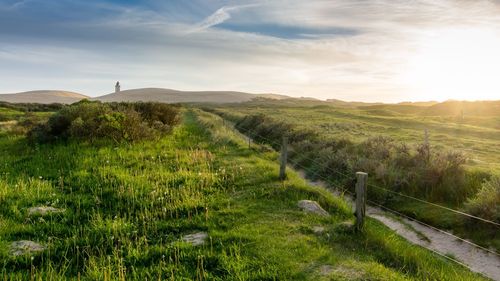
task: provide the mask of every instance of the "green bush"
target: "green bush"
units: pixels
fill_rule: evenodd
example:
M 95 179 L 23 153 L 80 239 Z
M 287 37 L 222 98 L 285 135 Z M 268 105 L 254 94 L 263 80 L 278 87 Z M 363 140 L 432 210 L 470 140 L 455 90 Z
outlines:
M 163 103 L 151 103 L 153 102 L 146 103 L 142 102 L 132 104 L 134 109 L 139 112 L 143 119 L 148 121 L 150 125 L 157 124 L 163 124 L 171 126 L 178 124 L 180 120 L 179 118 L 178 109 L 174 106 Z
M 281 145 L 283 136 L 288 136 L 288 143 L 294 143 L 306 139 L 313 140 L 317 138 L 317 134 L 315 132 L 306 130 L 297 130 L 293 128 L 293 126 L 284 122 L 276 121 L 259 113 L 258 115 L 252 115 L 246 116 L 236 122 L 235 127 L 251 137 L 258 142 L 267 143 L 277 150 Z
M 62 139 L 81 139 L 88 140 L 92 142 L 101 139 L 109 139 L 115 142 L 128 141 L 136 141 L 146 139 L 151 139 L 165 133 L 169 132 L 173 126 L 179 122 L 179 109 L 166 104 L 152 103 L 145 103 L 135 104 L 131 103 L 109 104 L 84 100 L 80 102 L 64 107 L 55 114 L 50 117 L 48 121 L 33 128 L 28 134 L 29 138 L 35 141 L 42 142 L 52 141 Z
M 466 204 L 466 211 L 471 214 L 480 217 L 493 221 L 500 223 L 500 177 L 496 176 L 488 180 L 483 183 L 481 188 L 474 198 L 470 199 Z
M 471 189 L 464 166 L 466 159 L 464 155 L 458 152 L 437 150 L 425 144 L 413 146 L 398 142 L 391 138 L 383 136 L 369 138 L 362 142 L 357 144 L 341 136 L 337 139 L 320 139 L 316 132 L 305 130 L 299 130 L 290 124 L 275 120 L 263 114 L 243 116 L 236 121 L 236 127 L 241 131 L 257 141 L 269 144 L 276 149 L 280 149 L 282 136 L 287 135 L 289 140 L 289 159 L 300 168 L 306 168 L 312 178 L 326 178 L 341 183 L 347 183 L 352 180 L 355 171 L 364 171 L 372 175 L 371 180 L 377 184 L 393 190 L 437 202 L 447 202 L 459 205 L 464 202 L 471 193 Z

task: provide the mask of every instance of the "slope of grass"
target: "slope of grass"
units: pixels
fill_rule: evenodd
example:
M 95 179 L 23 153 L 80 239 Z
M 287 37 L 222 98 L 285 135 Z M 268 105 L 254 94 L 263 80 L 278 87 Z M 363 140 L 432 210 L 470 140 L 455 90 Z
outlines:
M 281 140 L 280 134 L 287 133 L 292 137 L 290 161 L 305 168 L 308 175 L 313 179 L 319 175 L 330 180 L 343 188 L 352 188 L 351 165 L 357 165 L 367 158 L 366 150 L 343 148 L 342 143 L 352 143 L 362 149 L 370 138 L 391 136 L 396 145 L 403 143 L 415 147 L 423 143 L 423 139 L 418 139 L 416 135 L 423 133 L 417 128 L 424 128 L 427 123 L 429 128 L 435 128 L 442 134 L 434 136 L 431 130 L 430 144 L 430 152 L 437 154 L 449 150 L 463 152 L 470 141 L 485 151 L 489 151 L 487 156 L 492 159 L 497 148 L 496 143 L 500 133 L 490 128 L 484 129 L 485 136 L 474 131 L 458 130 L 462 135 L 457 138 L 446 135 L 447 130 L 458 124 L 449 121 L 423 120 L 409 116 L 386 117 L 378 116 L 374 117 L 361 113 L 354 109 L 295 107 L 258 108 L 241 105 L 216 108 L 218 113 L 236 122 L 242 131 L 258 139 L 262 135 L 262 141 L 267 142 L 272 138 L 276 144 Z M 398 180 L 394 181 L 386 180 L 390 177 L 400 179 L 403 184 L 408 174 L 425 175 L 422 170 L 414 169 L 404 170 L 398 159 L 404 159 L 405 153 L 399 158 L 378 158 L 370 163 L 380 168 L 369 170 L 365 167 L 355 168 L 370 173 L 369 182 L 374 185 L 404 193 L 451 208 L 463 210 L 468 198 L 474 198 L 484 180 L 498 172 L 496 163 L 486 163 L 469 160 L 461 171 L 447 173 L 450 177 L 456 179 L 460 178 L 460 172 L 464 175 L 462 181 L 432 186 L 432 180 L 439 179 L 439 173 L 428 173 L 429 177 L 423 177 L 406 186 L 398 186 Z M 371 186 L 369 199 L 434 226 L 452 231 L 461 237 L 471 239 L 476 243 L 489 248 L 500 249 L 500 238 L 497 234 L 498 228 L 491 224 L 468 218 L 462 215 L 447 211 L 440 208 L 388 193 L 377 187 Z M 481 157 L 467 150 L 465 155 L 473 158 Z M 430 188 L 439 196 L 429 195 Z M 394 127 L 390 124 L 401 124 L 402 127 Z M 491 138 L 485 137 L 491 133 Z
M 500 153 L 498 143 L 500 139 L 500 119 L 496 116 L 487 117 L 481 116 L 468 116 L 463 120 L 453 116 L 421 116 L 403 113 L 389 114 L 385 112 L 337 108 L 325 106 L 319 107 L 282 106 L 276 105 L 271 107 L 242 104 L 243 105 L 219 107 L 218 110 L 232 114 L 247 115 L 262 113 L 279 120 L 294 124 L 302 128 L 315 130 L 323 136 L 330 138 L 344 137 L 359 142 L 373 136 L 382 135 L 389 136 L 409 144 L 423 143 L 425 129 L 429 131 L 431 144 L 438 149 L 460 150 L 465 152 L 469 158 L 468 167 L 472 169 L 479 169 L 483 171 L 492 171 L 500 174 L 500 162 L 496 156 Z M 394 105 L 388 108 L 392 111 L 404 106 Z
M 0 136 L 0 272 L 0 279 L 27 280 L 55 280 L 68 279 L 95 280 L 316 280 L 480 280 L 480 277 L 421 248 L 413 246 L 376 221 L 368 220 L 365 234 L 354 233 L 343 223 L 352 219 L 349 206 L 343 201 L 320 189 L 309 186 L 292 171 L 285 183 L 277 180 L 276 153 L 260 145 L 249 150 L 238 134 L 222 126 L 222 119 L 207 113 L 191 111 L 185 113 L 183 124 L 174 129 L 173 134 L 158 141 L 131 145 L 127 144 L 94 146 L 84 142 L 73 142 L 31 146 L 21 136 Z M 37 241 L 47 246 L 47 250 L 37 255 L 18 257 L 9 256 L 9 242 L 23 239 Z M 317 200 L 332 216 L 328 218 L 305 214 L 296 207 L 297 199 Z M 27 208 L 40 205 L 50 205 L 66 211 L 46 217 L 28 217 Z M 197 247 L 178 241 L 183 235 L 204 230 L 210 236 L 205 245 Z M 326 231 L 318 235 L 313 231 L 316 226 L 323 226 Z

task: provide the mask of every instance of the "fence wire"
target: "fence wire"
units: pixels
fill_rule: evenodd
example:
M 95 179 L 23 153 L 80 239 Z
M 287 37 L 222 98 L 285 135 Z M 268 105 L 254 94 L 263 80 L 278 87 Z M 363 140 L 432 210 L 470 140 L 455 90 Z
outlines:
M 387 211 L 430 228 L 444 234 L 494 255 L 500 258 L 500 254 L 496 252 L 457 236 L 451 233 L 428 224 L 417 219 L 406 215 L 369 199 L 366 199 L 369 203 Z M 475 219 L 494 225 L 498 227 L 500 224 L 456 210 L 417 198 L 397 192 L 371 184 L 366 185 L 380 189 L 397 195 L 416 200 L 422 203 L 429 204 L 436 207 Z M 330 186 L 341 191 L 343 193 L 347 193 L 354 197 L 355 194 L 342 186 L 333 184 L 331 180 L 320 175 L 315 176 Z M 427 247 L 423 246 L 422 247 L 440 256 L 464 267 L 469 268 L 467 265 L 453 258 Z M 229 122 L 233 124 L 229 127 L 236 130 L 246 136 L 251 138 L 239 130 L 241 129 L 252 133 L 254 132 L 244 128 L 236 126 L 236 124 Z M 353 177 L 337 171 L 336 171 L 328 167 L 324 167 L 329 171 L 342 176 L 348 179 Z M 272 144 L 278 144 L 280 143 L 260 135 L 258 137 Z M 291 163 L 295 166 L 305 171 L 311 169 L 298 163 Z M 314 164 L 320 165 L 322 164 L 308 157 L 302 157 Z M 224 122 L 224 125 L 228 126 L 227 122 Z M 480 274 L 484 276 L 482 273 L 478 272 Z
M 493 225 L 498 228 L 500 228 L 500 223 L 499 223 L 466 213 L 461 211 L 434 203 L 424 200 L 408 195 L 375 185 L 370 183 L 366 185 L 381 190 L 403 197 L 410 199 L 439 208 L 461 215 L 477 220 Z M 334 170 L 328 167 L 323 167 L 328 171 L 336 174 L 348 179 L 353 177 L 341 172 L 336 170 Z M 265 137 L 259 134 L 258 137 L 272 144 L 278 144 L 278 142 Z M 306 157 L 301 157 L 315 164 L 321 166 L 321 164 L 313 159 Z M 246 130 L 246 129 L 235 125 L 232 127 L 240 131 L 240 129 Z M 303 169 L 307 170 L 310 168 L 305 168 Z M 292 164 L 297 165 L 295 162 Z

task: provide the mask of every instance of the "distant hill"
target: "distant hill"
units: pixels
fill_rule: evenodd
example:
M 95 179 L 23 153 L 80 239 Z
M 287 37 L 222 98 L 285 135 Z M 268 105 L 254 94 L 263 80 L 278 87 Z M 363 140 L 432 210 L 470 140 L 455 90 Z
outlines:
M 370 106 L 377 105 L 381 105 L 384 103 L 377 103 L 357 102 L 352 102 L 335 99 L 327 99 L 326 102 L 329 103 L 329 104 L 337 107 L 354 108 L 362 106 Z
M 143 88 L 139 89 L 125 90 L 118 93 L 114 93 L 94 98 L 96 100 L 107 102 L 140 101 L 154 101 L 168 103 L 236 103 L 249 101 L 258 97 L 278 100 L 290 98 L 288 96 L 273 94 L 254 94 L 232 91 L 181 91 L 169 89 L 157 88 Z
M 349 108 L 361 110 L 371 115 L 387 116 L 408 115 L 433 116 L 460 116 L 462 112 L 466 116 L 500 116 L 500 101 L 448 101 L 439 103 L 434 101 L 424 102 L 403 102 L 395 104 L 356 102 L 351 102 L 334 99 L 329 99 L 325 101 L 307 97 L 296 98 L 284 95 L 274 94 L 255 94 L 233 91 L 182 91 L 160 88 L 143 88 L 122 91 L 118 93 L 113 93 L 93 98 L 74 92 L 58 90 L 41 90 L 10 94 L 0 94 L 0 102 L 19 103 L 30 103 L 49 104 L 53 103 L 70 104 L 85 99 L 96 100 L 106 102 L 119 102 L 152 101 L 168 103 L 202 103 L 227 104 L 232 103 L 236 104 L 245 103 L 249 106 L 275 106 L 308 107 L 326 107 Z
M 0 94 L 0 101 L 12 103 L 36 103 L 45 104 L 56 103 L 69 104 L 85 99 L 89 98 L 89 97 L 78 93 L 66 91 L 52 90 L 40 90 L 36 91 L 32 91 L 10 94 Z
M 476 101 L 472 102 L 468 101 L 447 101 L 445 102 L 439 103 L 426 108 L 422 113 L 422 115 L 429 116 L 458 116 L 462 114 L 466 115 L 475 116 L 500 116 L 500 101 Z
M 436 101 L 428 101 L 426 102 L 401 102 L 397 104 L 400 105 L 404 105 L 421 106 L 430 106 L 440 103 Z
M 332 107 L 324 101 L 312 98 L 306 98 L 302 97 L 298 98 L 289 97 L 278 99 L 273 99 L 267 98 L 260 96 L 258 96 L 250 101 L 244 102 L 243 106 L 262 107 L 287 106 L 292 107 L 314 107 L 319 106 Z M 239 106 L 241 103 L 234 103 L 235 106 Z
M 406 104 L 386 104 L 367 106 L 362 106 L 357 108 L 376 115 L 377 111 L 380 115 L 384 115 L 388 116 L 404 114 L 405 115 L 409 114 L 410 115 L 419 115 L 429 107 L 423 106 L 414 105 L 410 105 Z
M 439 103 L 435 102 L 413 103 L 408 102 L 396 104 L 386 104 L 370 106 L 362 106 L 357 108 L 365 111 L 368 113 L 377 115 L 396 115 L 400 114 L 409 115 L 434 116 L 461 116 L 463 111 L 464 116 L 500 116 L 500 101 L 477 101 L 473 102 L 469 101 L 447 101 Z

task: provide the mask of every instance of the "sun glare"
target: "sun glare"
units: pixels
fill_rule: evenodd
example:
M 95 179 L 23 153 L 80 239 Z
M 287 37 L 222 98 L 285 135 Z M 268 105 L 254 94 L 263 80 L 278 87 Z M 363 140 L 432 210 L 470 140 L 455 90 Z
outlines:
M 403 80 L 410 88 L 415 98 L 421 100 L 441 100 L 454 99 L 459 100 L 500 99 L 500 36 L 491 30 L 481 29 L 447 29 L 445 30 L 437 30 L 426 36 L 419 41 L 416 54 L 408 61 L 408 70 L 404 75 Z

